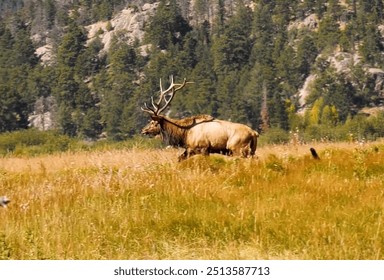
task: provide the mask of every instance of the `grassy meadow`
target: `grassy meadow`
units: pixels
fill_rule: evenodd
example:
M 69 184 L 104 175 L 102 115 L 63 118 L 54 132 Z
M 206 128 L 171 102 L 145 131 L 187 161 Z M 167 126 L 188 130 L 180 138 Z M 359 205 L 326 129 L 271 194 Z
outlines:
M 321 158 L 319 162 L 311 158 L 308 145 L 263 146 L 257 150 L 258 159 L 229 158 L 219 155 L 197 156 L 181 163 L 177 162 L 178 151 L 174 149 L 139 148 L 68 152 L 34 156 L 7 156 L 0 158 L 0 195 L 6 195 L 12 200 L 8 208 L 0 208 L 0 259 L 384 259 L 384 228 L 382 224 L 384 209 L 384 142 L 375 142 L 362 145 L 354 143 L 314 144 Z

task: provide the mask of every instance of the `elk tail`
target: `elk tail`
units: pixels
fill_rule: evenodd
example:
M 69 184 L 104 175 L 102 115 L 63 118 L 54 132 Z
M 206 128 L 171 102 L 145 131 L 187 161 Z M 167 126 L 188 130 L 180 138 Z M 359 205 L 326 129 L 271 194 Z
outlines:
M 255 154 L 257 146 L 257 142 L 259 134 L 255 131 L 254 130 L 250 144 L 250 154 L 252 158 Z

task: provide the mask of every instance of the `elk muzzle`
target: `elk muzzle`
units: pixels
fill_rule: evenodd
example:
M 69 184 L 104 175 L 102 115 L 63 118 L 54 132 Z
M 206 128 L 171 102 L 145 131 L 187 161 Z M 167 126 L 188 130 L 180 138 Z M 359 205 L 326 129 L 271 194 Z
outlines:
M 160 134 L 160 126 L 157 122 L 152 120 L 152 121 L 147 124 L 141 131 L 141 134 L 146 135 L 155 136 Z

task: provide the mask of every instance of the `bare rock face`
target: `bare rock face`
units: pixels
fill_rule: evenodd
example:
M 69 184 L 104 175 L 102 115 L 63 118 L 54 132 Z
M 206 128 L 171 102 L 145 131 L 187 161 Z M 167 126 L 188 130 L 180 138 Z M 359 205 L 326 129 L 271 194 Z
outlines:
M 303 20 L 299 20 L 295 21 L 288 26 L 288 30 L 297 29 L 307 29 L 313 31 L 317 29 L 319 24 L 319 20 L 316 14 L 312 14 L 308 16 Z
M 384 71 L 383 69 L 373 68 L 369 68 L 368 71 L 374 78 L 375 80 L 375 91 L 377 91 L 379 96 L 383 98 L 384 98 Z
M 328 60 L 338 73 L 344 73 L 348 77 L 351 72 L 351 69 L 355 66 L 362 63 L 361 57 L 357 54 L 353 54 L 344 52 L 336 52 L 328 58 Z M 366 65 L 362 65 L 365 72 L 373 77 L 375 81 L 375 85 L 374 89 L 378 96 L 379 97 L 384 97 L 384 70 L 382 69 L 369 67 Z
M 328 58 L 328 60 L 331 64 L 336 70 L 337 72 L 342 73 L 349 73 L 351 70 L 351 68 L 361 62 L 361 58 L 360 56 L 356 54 L 354 55 L 350 53 L 344 52 L 335 52 L 333 55 Z
M 130 44 L 136 41 L 142 42 L 144 35 L 145 31 L 144 31 L 146 23 L 148 23 L 150 17 L 154 15 L 159 3 L 155 3 L 151 4 L 147 3 L 140 8 L 135 9 L 133 8 L 129 8 L 125 9 L 120 12 L 110 21 L 97 22 L 96 23 L 85 27 L 88 33 L 89 42 L 93 40 L 94 38 L 99 37 L 104 45 L 104 51 L 108 51 L 110 47 L 113 36 L 117 34 L 123 34 L 125 39 L 128 44 Z
M 350 74 L 353 67 L 362 63 L 361 58 L 358 54 L 353 54 L 345 52 L 336 51 L 336 52 L 329 56 L 327 60 L 337 73 L 342 73 L 348 78 Z M 377 92 L 378 97 L 384 98 L 384 70 L 376 68 L 370 68 L 366 66 L 363 66 L 364 71 L 369 74 L 374 78 L 375 82 L 375 92 Z M 309 94 L 311 90 L 311 86 L 316 79 L 316 75 L 312 74 L 307 77 L 307 78 L 303 86 L 299 91 L 299 104 L 304 109 L 300 112 L 305 112 L 306 99 Z
M 29 122 L 29 126 L 36 128 L 41 131 L 51 130 L 55 128 L 55 115 L 56 114 L 52 113 L 57 111 L 56 101 L 54 97 L 51 96 L 47 97 L 41 97 L 36 100 L 33 113 L 29 116 L 28 120 Z
M 119 34 L 125 34 L 125 42 L 130 43 L 137 41 L 142 42 L 144 35 L 144 30 L 150 19 L 150 17 L 154 15 L 159 5 L 159 1 L 154 3 L 146 3 L 141 6 L 138 5 L 133 8 L 128 8 L 124 9 L 114 16 L 109 22 L 107 21 L 100 22 L 87 26 L 89 42 L 98 36 L 104 44 L 104 51 L 108 51 L 110 47 L 111 41 L 114 35 Z M 206 21 L 210 22 L 212 24 L 216 14 L 218 13 L 219 7 L 216 2 L 212 3 L 208 1 L 203 2 L 194 0 L 184 0 L 178 2 L 182 14 L 188 21 L 192 25 Z M 236 9 L 236 1 L 230 0 L 225 0 L 225 5 L 226 13 L 230 15 L 233 14 Z M 251 0 L 246 0 L 242 3 L 254 10 L 255 4 Z
M 379 24 L 378 29 L 382 37 L 384 37 L 384 25 L 380 25 Z
M 52 61 L 53 57 L 53 52 L 52 50 L 53 46 L 49 44 L 44 45 L 36 49 L 35 54 L 41 59 L 41 63 L 45 65 L 49 65 Z
M 316 80 L 316 75 L 314 74 L 310 74 L 305 81 L 303 86 L 299 91 L 299 103 L 302 108 L 303 109 L 299 111 L 299 113 L 303 113 L 305 111 L 306 99 L 310 92 L 311 87 L 313 82 Z
M 30 115 L 28 119 L 29 123 L 29 126 L 32 127 L 36 128 L 41 131 L 45 131 L 49 130 L 54 129 L 54 127 L 52 117 L 52 113 L 50 112 L 44 112 L 46 113 L 36 114 Z

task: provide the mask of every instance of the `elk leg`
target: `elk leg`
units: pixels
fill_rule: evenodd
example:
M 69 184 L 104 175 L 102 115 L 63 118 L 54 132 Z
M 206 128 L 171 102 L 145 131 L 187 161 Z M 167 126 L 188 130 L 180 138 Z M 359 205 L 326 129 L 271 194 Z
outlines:
M 245 147 L 241 148 L 241 153 L 242 157 L 247 158 L 250 153 L 250 152 L 248 147 Z
M 208 156 L 210 153 L 210 152 L 209 148 L 201 148 L 200 150 L 201 154 L 206 155 L 204 156 Z
M 196 154 L 196 151 L 194 149 L 190 149 L 189 147 L 188 152 L 188 157 L 190 157 Z
M 188 153 L 186 148 L 185 151 L 181 154 L 179 155 L 178 160 L 179 162 L 184 160 L 188 157 Z

